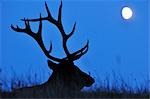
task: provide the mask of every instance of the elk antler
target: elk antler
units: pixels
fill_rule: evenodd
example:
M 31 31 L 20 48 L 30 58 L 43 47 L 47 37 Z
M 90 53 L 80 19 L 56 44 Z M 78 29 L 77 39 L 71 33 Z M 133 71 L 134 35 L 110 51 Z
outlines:
M 73 34 L 75 32 L 76 22 L 75 22 L 71 32 L 68 34 L 66 34 L 63 27 L 61 18 L 62 16 L 62 0 L 61 3 L 59 7 L 58 18 L 57 20 L 53 18 L 50 12 L 46 2 L 45 3 L 46 10 L 48 15 L 46 16 L 48 17 L 41 17 L 41 13 L 40 16 L 40 18 L 32 19 L 20 19 L 25 22 L 25 29 L 22 29 L 17 26 L 18 27 L 15 27 L 11 25 L 11 28 L 16 31 L 19 32 L 23 32 L 29 35 L 35 39 L 43 51 L 44 53 L 48 58 L 58 62 L 61 62 L 63 60 L 68 60 L 73 61 L 78 59 L 85 54 L 88 50 L 88 46 L 89 42 L 87 42 L 87 44 L 82 48 L 75 52 L 71 54 L 70 53 L 67 47 L 67 42 L 68 40 Z M 51 53 L 52 47 L 52 42 L 50 45 L 50 49 L 51 50 L 47 51 L 42 40 L 42 34 L 41 36 L 42 30 L 42 21 L 44 20 L 48 21 L 56 26 L 59 30 L 61 34 L 63 43 L 63 48 L 67 56 L 66 57 L 61 59 L 53 57 L 54 56 L 49 55 L 50 51 Z M 31 30 L 29 22 L 36 22 L 39 21 L 39 28 L 38 33 L 35 33 Z
M 42 38 L 42 26 L 41 13 L 40 15 L 39 28 L 37 33 L 35 33 L 31 30 L 30 25 L 30 24 L 29 20 L 24 18 L 23 20 L 25 24 L 25 28 L 23 29 L 19 28 L 18 26 L 14 27 L 12 24 L 11 27 L 14 31 L 26 33 L 27 34 L 33 38 L 34 38 L 41 48 L 46 56 L 50 59 L 52 59 L 54 61 L 60 62 L 63 60 L 58 58 L 57 58 L 50 55 L 50 53 L 52 49 L 52 43 L 50 44 L 50 48 L 48 52 L 44 45 Z

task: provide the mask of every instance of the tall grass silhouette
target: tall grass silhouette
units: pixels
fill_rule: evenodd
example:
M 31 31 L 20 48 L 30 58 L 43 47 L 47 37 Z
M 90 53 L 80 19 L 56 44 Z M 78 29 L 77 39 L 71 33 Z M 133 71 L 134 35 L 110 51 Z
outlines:
M 97 85 L 94 86 L 86 90 L 82 90 L 81 92 L 72 93 L 68 93 L 62 90 L 61 93 L 53 93 L 54 90 L 54 92 L 61 88 L 56 88 L 59 86 L 55 86 L 53 90 L 51 89 L 46 88 L 45 92 L 39 92 L 38 94 L 36 93 L 29 96 L 26 95 L 28 95 L 27 93 L 29 92 L 22 92 L 24 93 L 21 97 L 18 93 L 16 96 L 13 96 L 12 92 L 6 92 L 2 90 L 2 86 L 3 84 L 1 81 L 0 97 L 3 98 L 14 98 L 17 96 L 19 96 L 21 98 L 145 98 L 143 99 L 147 98 L 148 99 L 149 97 L 150 91 L 148 87 L 149 81 L 145 80 L 145 84 L 137 84 L 134 88 L 133 86 L 128 84 L 121 76 L 116 74 L 117 73 L 112 73 L 113 80 L 110 80 L 110 77 L 107 75 L 105 78 L 105 79 L 97 81 Z M 25 76 L 21 78 L 20 78 L 16 76 L 18 75 L 14 74 L 13 78 L 11 81 L 11 90 L 29 86 L 32 86 L 40 84 L 39 81 L 40 77 L 38 80 L 36 73 L 34 76 L 34 80 L 33 81 L 33 77 L 29 76 L 27 77 Z M 133 80 L 133 82 L 136 82 L 136 80 Z M 6 84 L 6 82 L 3 83 Z

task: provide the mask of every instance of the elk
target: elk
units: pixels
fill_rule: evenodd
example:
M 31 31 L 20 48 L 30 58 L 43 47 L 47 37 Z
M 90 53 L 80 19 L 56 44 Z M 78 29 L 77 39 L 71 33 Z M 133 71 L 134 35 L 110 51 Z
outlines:
M 32 37 L 37 43 L 45 55 L 48 59 L 47 62 L 50 69 L 52 69 L 52 73 L 47 82 L 44 83 L 40 85 L 36 85 L 34 86 L 17 89 L 15 89 L 12 91 L 16 94 L 13 95 L 18 95 L 15 93 L 17 93 L 21 94 L 19 92 L 31 94 L 39 95 L 43 92 L 44 94 L 47 90 L 49 96 L 50 93 L 51 95 L 55 93 L 55 95 L 58 95 L 58 93 L 63 93 L 63 92 L 67 93 L 72 92 L 80 92 L 83 87 L 88 87 L 92 85 L 95 82 L 93 78 L 88 74 L 87 74 L 79 69 L 74 63 L 74 61 L 79 59 L 82 56 L 87 53 L 89 46 L 89 42 L 88 40 L 85 46 L 75 52 L 71 53 L 70 52 L 67 47 L 67 43 L 68 39 L 72 36 L 75 31 L 76 25 L 76 23 L 75 22 L 71 32 L 69 34 L 65 33 L 62 22 L 62 0 L 61 2 L 58 11 L 58 19 L 53 18 L 49 10 L 47 3 L 45 1 L 45 6 L 47 14 L 47 16 L 42 18 L 41 13 L 39 18 L 31 19 L 25 18 L 20 20 L 24 22 L 25 26 L 24 28 L 20 28 L 17 24 L 17 26 L 11 25 L 12 30 L 13 30 L 20 33 L 24 33 Z M 50 44 L 50 48 L 48 49 L 47 50 L 42 39 L 42 23 L 43 21 L 47 21 L 50 23 L 51 23 L 56 26 L 61 34 L 62 38 L 62 44 L 64 51 L 66 55 L 64 58 L 58 58 L 51 55 L 52 47 L 52 43 Z M 37 33 L 32 31 L 30 24 L 32 22 L 39 22 L 39 27 Z

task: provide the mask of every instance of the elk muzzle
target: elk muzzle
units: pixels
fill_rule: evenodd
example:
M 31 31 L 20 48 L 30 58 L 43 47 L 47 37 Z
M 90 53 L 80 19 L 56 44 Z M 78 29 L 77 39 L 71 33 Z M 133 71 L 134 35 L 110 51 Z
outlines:
M 85 82 L 85 86 L 88 87 L 89 87 L 95 82 L 94 77 L 93 79 L 90 75 L 90 77 L 87 77 Z

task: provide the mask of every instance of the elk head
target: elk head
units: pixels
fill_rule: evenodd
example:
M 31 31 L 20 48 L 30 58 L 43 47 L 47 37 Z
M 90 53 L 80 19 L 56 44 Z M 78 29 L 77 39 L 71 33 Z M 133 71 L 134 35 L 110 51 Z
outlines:
M 14 31 L 24 33 L 32 37 L 38 44 L 48 59 L 47 62 L 49 67 L 53 70 L 52 74 L 47 82 L 47 84 L 50 84 L 57 85 L 58 83 L 63 85 L 63 87 L 66 87 L 73 90 L 80 90 L 85 86 L 90 86 L 94 83 L 94 79 L 89 75 L 80 70 L 74 63 L 74 61 L 78 59 L 85 54 L 88 50 L 89 44 L 87 40 L 87 44 L 84 47 L 73 53 L 70 53 L 67 47 L 67 43 L 68 39 L 72 36 L 75 31 L 76 23 L 74 25 L 71 32 L 68 34 L 66 34 L 63 27 L 61 18 L 62 10 L 62 0 L 61 3 L 59 7 L 58 19 L 57 20 L 53 18 L 45 1 L 46 12 L 47 10 L 47 16 L 42 18 L 41 13 L 39 18 L 31 19 L 25 19 L 27 18 L 21 19 L 25 24 L 25 28 L 19 28 L 18 26 L 14 27 L 12 24 L 11 27 Z M 50 44 L 50 48 L 47 50 L 43 42 L 42 37 L 42 21 L 47 21 L 55 25 L 58 29 L 61 34 L 62 38 L 62 44 L 64 51 L 66 55 L 64 58 L 57 58 L 53 56 L 50 54 L 52 50 L 52 43 Z M 30 26 L 30 22 L 39 22 L 39 28 L 37 33 L 36 33 L 32 31 Z

